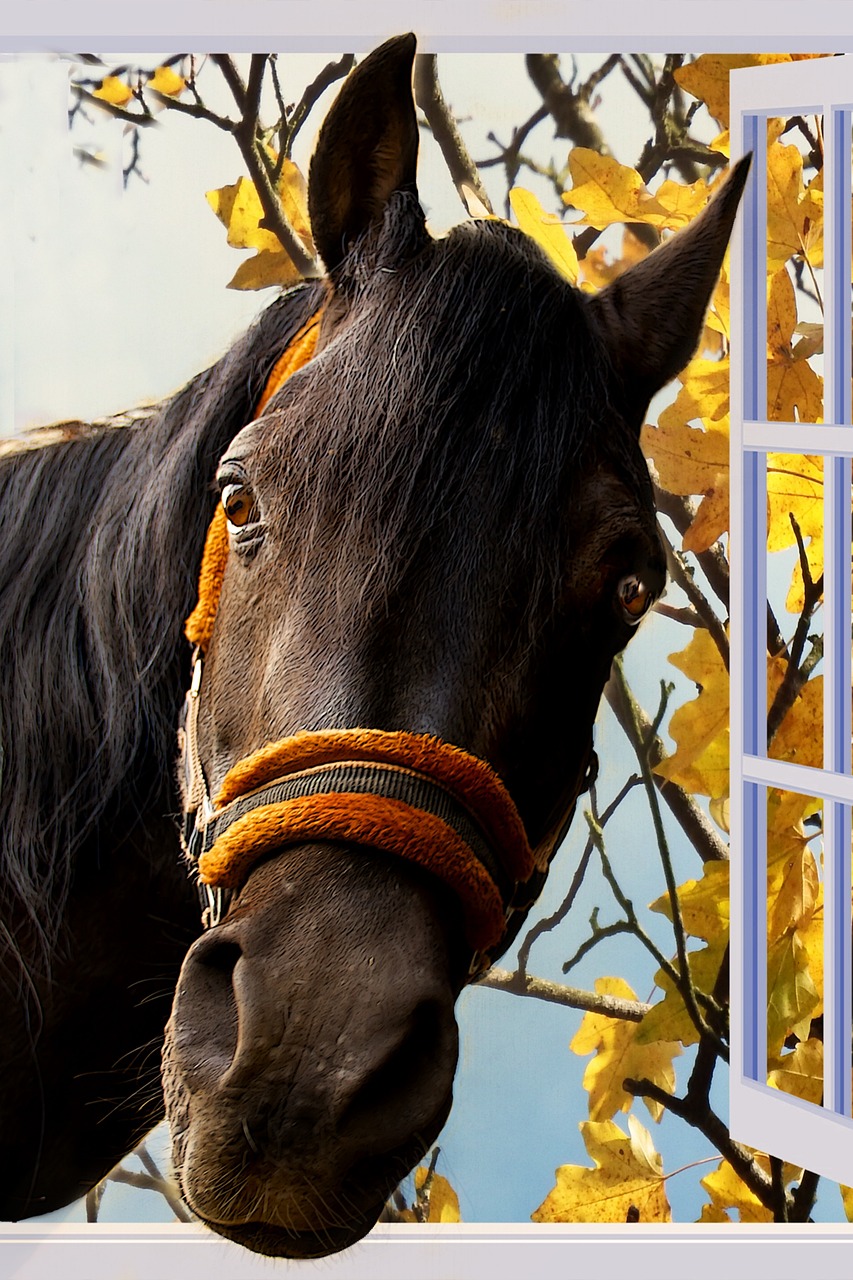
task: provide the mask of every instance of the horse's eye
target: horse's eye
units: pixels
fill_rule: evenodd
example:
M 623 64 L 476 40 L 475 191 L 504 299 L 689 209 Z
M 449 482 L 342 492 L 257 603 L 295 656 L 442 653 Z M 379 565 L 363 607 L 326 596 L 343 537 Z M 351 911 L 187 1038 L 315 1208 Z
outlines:
M 636 574 L 629 574 L 620 581 L 617 592 L 624 620 L 628 625 L 633 626 L 637 625 L 655 599 L 654 594 Z
M 239 528 L 243 527 L 255 519 L 256 507 L 253 494 L 249 486 L 238 482 L 232 482 L 225 485 L 222 491 L 221 500 L 229 525 Z

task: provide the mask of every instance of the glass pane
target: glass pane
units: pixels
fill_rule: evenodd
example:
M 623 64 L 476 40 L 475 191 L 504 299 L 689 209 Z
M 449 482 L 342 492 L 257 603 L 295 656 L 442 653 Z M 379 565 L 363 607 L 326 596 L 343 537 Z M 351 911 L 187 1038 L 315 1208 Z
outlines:
M 823 897 L 822 868 L 823 802 L 817 798 L 771 788 L 767 794 L 767 1084 L 819 1106 L 823 1100 Z
M 820 456 L 773 453 L 767 454 L 767 540 L 768 642 L 768 756 L 818 768 L 823 765 L 823 625 L 822 602 L 824 530 L 823 460 Z
M 818 423 L 823 421 L 823 275 L 824 255 L 823 232 L 823 116 L 795 116 L 767 120 L 767 421 Z

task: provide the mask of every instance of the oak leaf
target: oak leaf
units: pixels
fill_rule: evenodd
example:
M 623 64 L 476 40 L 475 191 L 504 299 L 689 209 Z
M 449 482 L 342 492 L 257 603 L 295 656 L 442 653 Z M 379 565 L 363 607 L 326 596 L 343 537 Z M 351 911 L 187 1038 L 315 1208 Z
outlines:
M 625 1134 L 614 1121 L 585 1121 L 579 1126 L 594 1168 L 566 1165 L 556 1169 L 556 1185 L 531 1217 L 534 1222 L 571 1222 L 610 1223 L 625 1222 L 632 1211 L 638 1212 L 640 1222 L 670 1222 L 671 1214 L 664 1187 L 664 1176 L 660 1156 L 654 1149 L 650 1135 L 632 1114 L 628 1116 L 629 1135 Z
M 666 179 L 656 194 L 648 192 L 642 177 L 637 171 L 591 149 L 576 146 L 569 155 L 569 166 L 574 186 L 562 196 L 565 203 L 585 214 L 575 225 L 590 225 L 601 230 L 615 223 L 646 223 L 660 230 L 675 230 L 685 226 L 703 207 L 709 197 L 709 186 L 700 179 L 688 187 Z
M 207 200 L 216 215 L 227 229 L 227 241 L 232 247 L 255 249 L 255 256 L 242 263 L 227 287 L 239 289 L 254 289 L 291 284 L 301 279 L 301 274 L 281 245 L 276 235 L 262 225 L 264 216 L 261 201 L 253 182 L 243 176 L 235 183 L 207 193 Z M 286 158 L 283 162 L 277 189 L 280 201 L 290 224 L 309 252 L 314 253 L 308 218 L 305 182 L 297 166 Z
M 817 57 L 821 55 L 761 54 L 703 54 L 690 63 L 675 70 L 674 77 L 680 87 L 706 104 L 711 115 L 727 127 L 729 123 L 729 72 L 734 69 L 790 61 L 803 57 Z
M 682 1053 L 678 1043 L 637 1043 L 636 1034 L 639 1024 L 587 1011 L 570 1045 L 570 1050 L 580 1056 L 595 1053 L 584 1072 L 583 1087 L 589 1092 L 589 1118 L 596 1121 L 611 1119 L 617 1111 L 629 1111 L 635 1098 L 622 1087 L 626 1078 L 650 1080 L 670 1094 L 675 1091 L 675 1072 L 672 1059 Z M 620 978 L 599 978 L 595 984 L 595 992 L 633 1001 L 638 998 L 628 984 Z M 655 1120 L 660 1121 L 664 1106 L 650 1099 L 645 1099 L 648 1109 Z
M 523 188 L 514 187 L 509 194 L 510 203 L 520 229 L 533 239 L 545 252 L 563 276 L 573 284 L 578 282 L 578 260 L 571 237 L 561 221 L 556 215 L 546 212 L 533 194 Z

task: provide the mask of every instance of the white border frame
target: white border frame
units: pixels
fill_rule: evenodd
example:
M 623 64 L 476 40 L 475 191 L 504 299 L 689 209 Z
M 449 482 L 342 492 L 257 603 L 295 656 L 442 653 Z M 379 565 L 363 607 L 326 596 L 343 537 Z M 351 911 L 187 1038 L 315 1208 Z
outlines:
M 332 41 L 360 52 L 407 27 L 417 31 L 423 51 L 525 51 L 549 49 L 649 51 L 678 48 L 738 52 L 778 47 L 782 32 L 791 51 L 853 51 L 853 23 L 846 7 L 827 0 L 613 0 L 535 0 L 511 4 L 471 0 L 463 7 L 454 0 L 374 0 L 358 5 L 339 0 L 148 0 L 144 6 L 119 6 L 108 0 L 31 0 L 26 6 L 6 7 L 0 38 L 0 55 L 23 51 L 132 49 L 139 52 L 168 45 L 207 43 L 240 52 L 277 44 L 295 51 L 324 51 Z M 194 1226 L 43 1226 L 0 1224 L 0 1267 L 15 1280 L 51 1280 L 59 1273 L 94 1280 L 172 1280 L 240 1280 L 294 1272 L 353 1280 L 448 1280 L 465 1277 L 499 1280 L 532 1272 L 542 1280 L 588 1274 L 607 1280 L 629 1274 L 636 1280 L 717 1280 L 721 1273 L 772 1279 L 806 1269 L 828 1280 L 846 1280 L 850 1273 L 852 1228 L 843 1225 L 827 1227 L 672 1225 L 529 1227 L 525 1226 L 379 1227 L 353 1250 L 315 1263 L 271 1262 L 229 1244 Z M 838 30 L 846 17 L 852 29 Z

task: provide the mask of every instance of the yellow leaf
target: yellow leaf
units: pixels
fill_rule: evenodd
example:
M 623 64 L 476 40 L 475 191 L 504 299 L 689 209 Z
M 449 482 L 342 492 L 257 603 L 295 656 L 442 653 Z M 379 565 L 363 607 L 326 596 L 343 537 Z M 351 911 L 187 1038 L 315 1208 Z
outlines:
M 264 215 L 260 199 L 253 183 L 242 176 L 236 183 L 207 193 L 207 200 L 216 215 L 228 230 L 227 241 L 234 248 L 254 248 L 258 252 L 238 268 L 228 287 L 238 289 L 256 289 L 293 284 L 301 278 L 301 274 L 284 250 L 275 234 L 260 225 Z M 314 252 L 308 220 L 304 181 L 296 165 L 286 159 L 283 163 L 278 189 L 284 211 L 291 225 L 310 253 Z
M 100 86 L 93 91 L 93 96 L 117 107 L 124 107 L 133 97 L 132 90 L 123 80 L 115 76 L 107 76 L 102 80 Z
M 773 1213 L 764 1207 L 758 1199 L 741 1179 L 727 1160 L 723 1160 L 716 1170 L 701 1180 L 701 1184 L 710 1194 L 712 1208 L 722 1213 L 727 1209 L 737 1209 L 740 1222 L 773 1222 Z
M 685 1047 L 698 1042 L 699 1034 L 687 1010 L 682 997 L 671 979 L 660 969 L 655 976 L 656 985 L 664 991 L 664 999 L 653 1006 L 639 1024 L 636 1039 L 638 1044 L 675 1040 L 680 1041 Z M 728 942 L 728 930 L 722 930 L 704 949 L 689 953 L 690 972 L 694 987 L 708 994 L 713 991 Z
M 721 861 L 709 861 L 703 865 L 703 877 L 699 880 L 690 880 L 678 888 L 677 893 L 683 923 L 686 931 L 692 936 L 709 942 L 718 937 L 721 930 L 727 931 L 729 927 L 729 864 Z M 650 904 L 650 909 L 664 915 L 671 921 L 673 917 L 670 898 L 668 892 Z
M 458 1197 L 448 1180 L 439 1174 L 433 1172 L 428 1191 L 428 1212 L 426 1220 L 430 1223 L 452 1222 L 457 1223 L 461 1221 L 459 1202 Z M 429 1171 L 426 1167 L 422 1166 L 415 1170 L 414 1178 L 416 1191 L 420 1193 L 424 1187 Z
M 610 1120 L 618 1110 L 629 1111 L 635 1097 L 623 1089 L 622 1082 L 627 1078 L 647 1078 L 669 1093 L 675 1091 L 675 1072 L 671 1061 L 682 1052 L 677 1043 L 657 1043 L 645 1045 L 636 1044 L 637 1024 L 587 1011 L 569 1047 L 580 1056 L 595 1052 L 595 1056 L 586 1066 L 582 1085 L 589 1092 L 589 1113 L 592 1120 Z M 635 1001 L 636 995 L 627 983 L 618 978 L 600 978 L 595 983 L 595 992 Z M 647 1099 L 646 1104 L 655 1121 L 659 1121 L 663 1113 L 663 1105 Z
M 775 142 L 767 149 L 767 267 L 770 272 L 778 270 L 794 254 L 802 253 L 805 221 L 802 154 L 796 146 Z
M 654 460 L 661 486 L 668 492 L 681 495 L 705 494 L 714 489 L 721 473 L 728 473 L 729 451 L 729 428 L 715 424 L 708 430 L 688 426 L 671 415 L 664 418 L 662 414 L 661 423 L 656 427 L 646 424 L 641 431 L 641 446 L 646 455 Z
M 767 317 L 767 336 L 768 354 L 770 358 L 781 356 L 791 359 L 791 341 L 797 318 L 796 306 L 793 285 L 785 268 L 781 268 L 768 278 Z
M 670 721 L 669 731 L 677 745 L 676 751 L 657 765 L 653 771 L 690 791 L 718 798 L 728 793 L 729 731 L 729 687 L 728 674 L 716 645 L 707 630 L 698 628 L 686 649 L 670 656 L 670 661 L 700 687 L 698 696 L 677 708 Z
M 593 292 L 604 287 L 624 272 L 630 266 L 648 256 L 649 249 L 634 234 L 629 227 L 625 227 L 622 234 L 621 256 L 611 261 L 606 248 L 592 248 L 578 264 L 579 275 L 582 286 L 587 292 Z
M 711 799 L 709 803 L 709 812 L 711 817 L 721 830 L 728 834 L 730 831 L 730 799 L 727 794 L 726 796 Z
M 674 77 L 681 88 L 700 100 L 705 102 L 711 115 L 727 127 L 729 123 L 729 74 L 732 69 L 750 67 L 772 62 L 791 61 L 791 54 L 703 54 L 692 62 L 675 70 Z
M 767 1025 L 768 1055 L 778 1055 L 788 1034 L 805 1028 L 820 1002 L 820 996 L 809 974 L 809 954 L 797 934 L 784 935 L 769 947 L 767 959 L 767 998 L 768 1002 Z
M 728 530 L 730 510 L 729 473 L 727 469 L 715 477 L 714 485 L 700 503 L 693 520 L 684 533 L 682 540 L 682 549 L 697 554 L 709 549 Z
M 563 276 L 573 284 L 577 284 L 578 272 L 578 259 L 572 240 L 558 217 L 545 211 L 535 196 L 523 188 L 515 187 L 509 193 L 510 202 L 520 229 L 533 239 L 545 252 Z
M 853 1222 L 853 1188 L 839 1184 L 839 1188 L 841 1193 L 843 1207 L 848 1222 Z
M 793 513 L 806 545 L 806 557 L 813 581 L 823 573 L 823 461 L 821 457 L 770 453 L 767 457 L 768 532 L 767 547 L 769 551 L 783 550 L 797 544 L 790 517 Z M 792 578 L 792 584 L 785 606 L 792 612 L 801 612 L 804 600 L 802 578 L 798 559 Z M 770 367 L 768 373 L 768 389 L 770 385 Z
M 296 283 L 303 277 L 283 249 L 274 251 L 262 250 L 241 264 L 228 284 L 228 288 L 244 290 L 255 290 L 275 286 L 285 286 Z
M 612 1121 L 585 1121 L 579 1126 L 589 1155 L 596 1167 L 562 1166 L 556 1170 L 556 1184 L 543 1203 L 531 1216 L 534 1222 L 575 1222 L 608 1223 L 625 1222 L 632 1211 L 638 1212 L 640 1222 L 670 1222 L 671 1214 L 664 1188 L 664 1178 L 660 1157 L 654 1150 L 649 1133 L 632 1116 L 628 1116 L 629 1137 Z
M 809 978 L 820 998 L 818 1004 L 810 1011 L 809 1018 L 817 1018 L 822 1012 L 822 1002 L 824 975 L 824 929 L 823 888 L 821 884 L 818 891 L 817 904 L 810 918 L 796 929 L 796 937 L 804 948 L 807 960 L 807 970 Z
M 613 158 L 584 147 L 576 147 L 570 152 L 569 163 L 573 185 L 562 197 L 566 204 L 585 213 L 577 225 L 586 224 L 602 229 L 614 223 L 637 222 L 647 223 L 659 229 L 683 227 L 690 218 L 699 196 L 695 186 L 704 187 L 707 200 L 707 189 L 702 182 L 688 188 L 680 188 L 682 195 L 677 195 L 675 183 L 665 184 L 670 207 L 660 203 L 646 188 L 642 178 L 636 170 L 620 164 Z
M 254 248 L 259 250 L 282 251 L 277 237 L 272 232 L 260 227 L 259 223 L 263 217 L 263 209 L 254 184 L 248 178 L 240 177 L 235 184 L 206 193 L 207 200 L 216 215 L 226 227 L 228 244 L 237 248 Z
M 823 1043 L 815 1038 L 798 1043 L 792 1051 L 768 1062 L 768 1085 L 820 1106 L 823 1095 Z
M 767 864 L 768 942 L 774 942 L 790 929 L 798 927 L 810 918 L 816 906 L 819 887 L 819 875 L 816 861 L 808 845 L 808 837 L 802 824 L 801 815 L 793 820 L 791 814 L 775 803 L 775 797 L 772 793 L 768 809 Z M 801 811 L 808 803 L 807 797 L 798 797 Z
M 662 425 L 700 420 L 705 424 L 726 419 L 729 412 L 729 388 L 730 366 L 728 356 L 720 360 L 694 359 L 681 374 L 682 386 L 674 402 L 661 413 L 658 422 Z
M 682 184 L 667 178 L 654 193 L 654 201 L 670 216 L 661 224 L 664 228 L 675 230 L 686 225 L 702 210 L 709 200 L 711 189 L 704 180 L 699 179 L 691 184 Z
M 148 80 L 147 87 L 165 96 L 176 97 L 186 88 L 186 80 L 169 66 L 159 66 Z
M 703 1206 L 700 1217 L 697 1222 L 702 1223 L 706 1222 L 713 1223 L 731 1223 L 732 1220 L 723 1208 L 713 1204 L 707 1204 Z
M 307 198 L 307 185 L 301 171 L 293 161 L 285 157 L 281 164 L 281 170 L 277 188 L 284 212 L 290 224 L 309 252 L 313 255 L 315 251 L 309 220 Z

